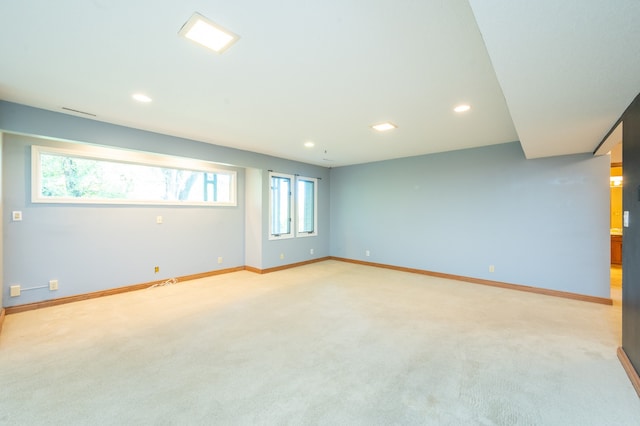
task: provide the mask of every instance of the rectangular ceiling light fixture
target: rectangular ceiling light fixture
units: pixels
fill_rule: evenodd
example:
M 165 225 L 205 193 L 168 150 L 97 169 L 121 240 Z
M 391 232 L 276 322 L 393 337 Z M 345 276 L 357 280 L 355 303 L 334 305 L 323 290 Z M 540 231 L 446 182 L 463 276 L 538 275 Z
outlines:
M 202 15 L 196 12 L 190 18 L 179 31 L 180 35 L 218 53 L 222 53 L 238 40 L 239 36 L 214 23 Z

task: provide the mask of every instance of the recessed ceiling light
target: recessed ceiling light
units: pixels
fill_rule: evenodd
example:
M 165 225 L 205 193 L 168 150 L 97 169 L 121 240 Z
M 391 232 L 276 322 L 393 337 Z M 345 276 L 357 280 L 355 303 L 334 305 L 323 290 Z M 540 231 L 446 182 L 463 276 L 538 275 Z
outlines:
M 140 93 L 136 93 L 132 95 L 132 97 L 133 99 L 139 102 L 146 103 L 148 103 L 152 101 L 152 99 L 148 96 L 144 94 Z
M 228 48 L 239 39 L 239 36 L 214 23 L 210 20 L 198 13 L 194 13 L 179 31 L 180 35 L 204 46 L 218 53 L 221 53 Z
M 381 132 L 387 131 L 390 130 L 397 128 L 398 127 L 394 124 L 389 122 L 386 122 L 382 123 L 371 126 L 374 130 Z
M 308 148 L 314 147 L 315 146 L 314 142 L 310 141 L 308 141 L 304 143 L 304 146 Z
M 457 106 L 454 108 L 454 111 L 459 113 L 461 112 L 465 112 L 471 109 L 470 105 L 466 104 L 462 104 Z

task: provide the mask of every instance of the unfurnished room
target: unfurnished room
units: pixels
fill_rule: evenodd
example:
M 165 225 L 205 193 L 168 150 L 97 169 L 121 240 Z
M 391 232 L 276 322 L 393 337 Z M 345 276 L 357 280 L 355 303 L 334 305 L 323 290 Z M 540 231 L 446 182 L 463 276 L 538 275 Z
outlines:
M 253 425 L 638 425 L 640 412 L 640 4 L 637 0 L 508 2 L 476 0 L 372 1 L 185 1 L 28 0 L 0 3 L 0 217 L 0 425 L 188 424 Z

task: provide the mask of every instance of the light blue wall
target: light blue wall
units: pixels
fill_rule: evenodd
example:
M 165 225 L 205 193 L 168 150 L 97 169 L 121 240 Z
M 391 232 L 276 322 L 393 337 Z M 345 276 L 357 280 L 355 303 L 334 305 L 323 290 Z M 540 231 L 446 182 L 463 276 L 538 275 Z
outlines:
M 262 195 L 264 178 L 263 170 L 247 168 L 245 176 L 246 205 L 245 224 L 245 265 L 253 268 L 262 269 L 262 242 L 264 238 L 263 227 L 263 199 Z
M 331 214 L 331 252 L 334 256 L 563 291 L 609 298 L 609 159 L 605 156 L 578 155 L 526 161 L 518 143 L 495 146 L 332 169 Z M 495 272 L 489 273 L 489 265 L 495 265 Z M 365 257 L 365 250 L 370 250 L 370 257 Z
M 234 207 L 195 207 L 35 204 L 30 202 L 30 146 L 35 145 L 66 147 L 69 143 L 9 134 L 4 135 L 4 175 L 5 189 L 4 200 L 9 209 L 22 211 L 23 220 L 19 222 L 6 221 L 5 230 L 4 282 L 8 293 L 8 285 L 18 284 L 25 288 L 44 286 L 52 279 L 59 279 L 60 291 L 51 292 L 47 289 L 24 291 L 19 298 L 5 298 L 6 306 L 10 306 L 139 283 L 244 265 L 244 203 Z M 238 169 L 238 199 L 244 197 L 244 169 Z M 156 224 L 156 216 L 163 216 L 163 224 Z M 160 273 L 155 274 L 154 266 L 160 266 Z M 219 256 L 223 258 L 223 264 L 216 263 Z
M 4 305 L 9 306 L 143 282 L 171 276 L 192 274 L 251 263 L 262 270 L 330 255 L 609 298 L 609 159 L 580 155 L 526 161 L 518 143 L 353 166 L 329 169 L 258 154 L 118 126 L 0 101 L 0 129 L 19 133 L 183 156 L 239 166 L 239 206 L 234 208 L 79 206 L 54 206 L 30 204 L 28 139 L 14 135 L 5 136 L 3 159 Z M 319 236 L 272 241 L 268 240 L 268 170 L 319 178 Z M 9 285 L 16 282 L 26 287 L 43 285 L 53 278 L 60 280 L 60 290 L 54 294 L 45 289 L 26 293 L 18 299 L 8 297 Z M 23 209 L 25 220 L 18 224 L 10 222 L 10 211 Z M 249 204 L 261 207 L 260 215 L 247 213 Z M 246 192 L 245 168 L 254 185 Z M 164 225 L 155 224 L 157 214 L 165 217 Z M 153 265 L 161 265 L 161 274 L 153 274 Z M 249 227 L 261 237 L 246 234 Z M 495 265 L 495 273 L 488 273 L 488 265 Z M 225 258 L 222 267 L 216 261 L 218 256 Z M 245 246 L 257 242 L 259 248 Z
M 319 215 L 321 233 L 317 237 L 293 239 L 285 241 L 268 241 L 266 219 L 263 219 L 261 249 L 252 253 L 258 255 L 263 269 L 329 255 L 329 169 L 225 147 L 138 130 L 0 101 L 0 129 L 6 130 L 3 149 L 4 259 L 3 284 L 4 306 L 17 305 L 173 277 L 194 274 L 245 265 L 245 250 L 246 204 L 259 203 L 268 212 L 268 170 L 323 178 L 319 187 L 320 206 Z M 30 203 L 30 144 L 59 146 L 64 143 L 58 139 L 91 143 L 200 159 L 238 166 L 238 207 L 194 207 L 50 205 Z M 249 193 L 255 200 L 247 200 L 245 190 L 245 168 L 257 169 L 263 177 L 263 190 Z M 15 283 L 27 288 L 46 285 L 50 279 L 58 279 L 60 288 L 56 293 L 43 289 L 24 292 L 19 298 L 9 298 L 9 286 Z M 7 212 L 23 210 L 24 221 L 12 223 Z M 154 222 L 157 215 L 163 216 L 164 222 L 161 226 Z M 152 272 L 155 265 L 161 266 L 159 275 Z M 313 245 L 316 254 L 309 255 L 309 245 Z M 217 257 L 223 257 L 223 264 L 218 266 Z M 279 258 L 281 252 L 287 253 L 284 261 Z

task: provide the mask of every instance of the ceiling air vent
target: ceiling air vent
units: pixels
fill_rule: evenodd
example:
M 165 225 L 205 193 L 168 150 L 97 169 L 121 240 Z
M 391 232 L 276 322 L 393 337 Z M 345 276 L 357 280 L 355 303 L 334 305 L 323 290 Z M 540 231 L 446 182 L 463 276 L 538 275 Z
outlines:
M 68 111 L 72 112 L 86 115 L 94 117 L 96 117 L 96 115 L 92 113 L 87 112 L 74 109 L 66 107 L 62 107 L 62 109 Z

